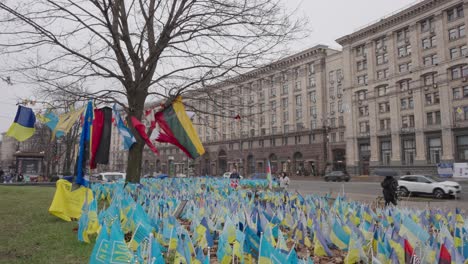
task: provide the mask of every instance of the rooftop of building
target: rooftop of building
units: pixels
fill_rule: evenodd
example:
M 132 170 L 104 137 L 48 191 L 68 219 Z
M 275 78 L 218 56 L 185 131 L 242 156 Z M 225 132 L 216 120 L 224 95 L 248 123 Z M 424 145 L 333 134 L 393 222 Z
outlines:
M 343 46 L 347 44 L 355 42 L 368 36 L 385 30 L 401 23 L 416 15 L 427 13 L 427 11 L 432 9 L 440 5 L 449 2 L 446 0 L 419 0 L 410 5 L 402 8 L 391 13 L 383 17 L 378 20 L 368 24 L 358 29 L 354 32 L 337 39 L 336 42 Z M 464 1 L 460 1 L 461 4 Z

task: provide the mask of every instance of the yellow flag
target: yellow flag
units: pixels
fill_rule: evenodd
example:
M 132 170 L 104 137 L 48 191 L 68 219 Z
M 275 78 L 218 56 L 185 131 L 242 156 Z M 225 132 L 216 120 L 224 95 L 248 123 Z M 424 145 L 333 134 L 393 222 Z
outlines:
M 57 181 L 56 186 L 56 191 L 51 205 L 48 212 L 66 221 L 71 221 L 72 218 L 79 219 L 81 215 L 83 205 L 87 197 L 88 204 L 93 198 L 93 193 L 90 189 L 85 187 L 81 187 L 73 191 L 71 189 L 73 184 L 68 181 L 62 179 Z
M 59 120 L 54 130 L 54 136 L 57 131 L 61 131 L 65 134 L 69 132 L 73 125 L 80 117 L 84 110 L 84 108 L 81 108 L 81 109 L 63 114 L 59 116 Z

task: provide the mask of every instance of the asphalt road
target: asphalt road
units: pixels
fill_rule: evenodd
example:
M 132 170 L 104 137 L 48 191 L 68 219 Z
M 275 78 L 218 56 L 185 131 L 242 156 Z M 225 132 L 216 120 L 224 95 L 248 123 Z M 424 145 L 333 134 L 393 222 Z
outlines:
M 382 189 L 379 182 L 332 182 L 300 180 L 295 180 L 290 182 L 289 190 L 293 191 L 296 190 L 302 194 L 322 194 L 331 193 L 332 197 L 336 197 L 338 193 L 344 192 L 349 198 L 366 202 L 374 202 L 378 196 L 382 196 Z M 437 200 L 430 197 L 418 197 L 402 198 L 404 199 L 399 203 L 406 206 L 421 208 L 430 207 L 448 207 L 453 208 L 457 207 L 468 211 L 468 182 L 460 182 L 462 190 L 460 197 L 456 199 L 449 199 Z

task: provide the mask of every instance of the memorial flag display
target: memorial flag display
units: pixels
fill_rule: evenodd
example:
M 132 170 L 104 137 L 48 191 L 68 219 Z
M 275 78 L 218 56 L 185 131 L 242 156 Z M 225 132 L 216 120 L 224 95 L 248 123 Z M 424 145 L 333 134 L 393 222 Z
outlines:
M 8 130 L 6 134 L 7 136 L 12 137 L 21 142 L 26 140 L 33 136 L 35 131 L 35 126 L 36 118 L 34 113 L 32 109 L 30 108 L 19 105 L 17 111 L 15 118 L 12 124 Z

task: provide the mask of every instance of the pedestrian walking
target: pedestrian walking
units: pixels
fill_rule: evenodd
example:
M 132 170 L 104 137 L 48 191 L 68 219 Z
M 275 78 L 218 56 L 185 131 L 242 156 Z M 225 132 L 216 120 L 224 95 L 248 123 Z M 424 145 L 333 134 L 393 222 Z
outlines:
M 289 187 L 290 181 L 289 177 L 288 177 L 286 172 L 283 172 L 282 175 L 279 180 L 280 180 L 280 187 L 284 189 L 287 189 L 288 185 Z
M 233 170 L 230 175 L 230 183 L 231 187 L 236 189 L 238 187 L 239 183 L 240 177 L 239 173 L 238 173 L 236 168 L 233 168 Z
M 383 189 L 383 194 L 385 202 L 385 206 L 387 206 L 391 203 L 396 206 L 397 204 L 397 195 L 398 183 L 394 177 L 390 176 L 386 176 L 384 180 L 382 181 L 381 185 Z

